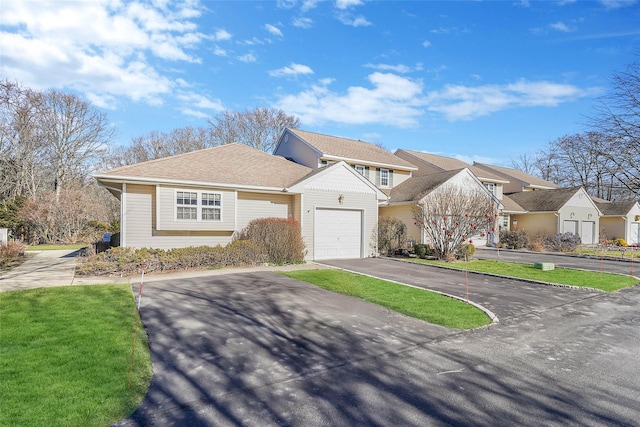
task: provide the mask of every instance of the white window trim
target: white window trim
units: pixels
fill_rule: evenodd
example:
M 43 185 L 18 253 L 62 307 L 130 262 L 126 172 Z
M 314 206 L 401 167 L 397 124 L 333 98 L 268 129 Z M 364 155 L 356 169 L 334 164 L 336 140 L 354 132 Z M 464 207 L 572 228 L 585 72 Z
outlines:
M 365 176 L 366 169 L 365 166 L 361 165 L 354 165 L 354 169 L 363 176 Z
M 174 218 L 175 221 L 186 222 L 210 222 L 214 223 L 223 222 L 223 196 L 222 192 L 202 190 L 180 189 L 175 189 L 173 194 Z M 177 200 L 177 196 L 179 192 L 196 193 L 196 199 L 197 203 L 194 205 L 178 205 Z M 178 218 L 178 207 L 196 207 L 196 219 L 186 219 Z M 202 208 L 212 208 L 219 209 L 220 213 L 220 219 L 202 219 Z M 219 195 L 220 200 L 220 205 L 218 206 L 204 205 L 202 201 L 203 194 Z
M 381 168 L 380 171 L 380 187 L 388 188 L 390 184 L 389 179 L 390 181 L 390 171 L 389 169 Z M 386 184 L 384 183 L 383 182 L 383 172 L 386 172 Z

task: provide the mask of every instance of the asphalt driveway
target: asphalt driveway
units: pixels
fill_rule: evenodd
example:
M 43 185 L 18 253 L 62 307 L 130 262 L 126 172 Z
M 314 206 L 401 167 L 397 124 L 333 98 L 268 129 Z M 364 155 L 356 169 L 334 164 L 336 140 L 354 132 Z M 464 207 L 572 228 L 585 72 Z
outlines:
M 271 273 L 264 272 L 145 283 L 141 312 L 149 336 L 155 377 L 142 406 L 128 419 L 120 421 L 117 426 L 241 426 L 330 426 L 551 425 L 636 425 L 640 415 L 640 363 L 637 357 L 640 347 L 639 286 L 610 294 L 546 287 L 537 292 L 535 286 L 509 281 L 490 283 L 472 281 L 470 296 L 481 299 L 502 317 L 499 324 L 469 332 L 449 330 L 399 315 L 377 306 Z M 402 278 L 416 277 L 435 286 L 444 280 L 437 271 L 406 266 Z M 439 285 L 461 295 L 464 284 L 458 277 L 450 278 Z M 369 270 L 384 260 L 362 260 L 363 269 Z M 387 260 L 386 268 L 400 268 L 403 264 Z

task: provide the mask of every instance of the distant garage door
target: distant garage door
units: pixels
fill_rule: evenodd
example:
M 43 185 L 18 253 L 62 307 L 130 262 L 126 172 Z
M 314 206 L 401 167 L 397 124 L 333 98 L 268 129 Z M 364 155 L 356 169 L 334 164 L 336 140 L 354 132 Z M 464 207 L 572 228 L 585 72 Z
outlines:
M 318 260 L 325 259 L 356 258 L 361 258 L 362 234 L 362 211 L 358 210 L 316 209 L 315 221 L 314 250 L 314 259 Z

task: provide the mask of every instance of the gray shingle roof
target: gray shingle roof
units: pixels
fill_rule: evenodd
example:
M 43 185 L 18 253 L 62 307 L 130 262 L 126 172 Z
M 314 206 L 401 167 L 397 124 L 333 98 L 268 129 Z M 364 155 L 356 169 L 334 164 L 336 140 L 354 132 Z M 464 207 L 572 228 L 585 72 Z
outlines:
M 524 213 L 527 211 L 526 210 L 507 195 L 503 195 L 501 202 L 503 204 L 503 208 L 502 211 L 506 213 Z
M 389 202 L 394 203 L 418 201 L 426 195 L 456 175 L 461 172 L 462 169 L 448 171 L 413 177 L 406 180 L 399 185 L 391 189 Z
M 314 147 L 324 155 L 345 159 L 359 160 L 376 164 L 382 164 L 394 166 L 400 169 L 412 170 L 416 169 L 414 165 L 398 157 L 386 150 L 371 143 L 340 137 L 332 136 L 295 129 L 287 129 L 291 132 Z
M 493 172 L 508 179 L 512 177 L 511 181 L 516 180 L 522 182 L 525 186 L 529 186 L 549 188 L 560 188 L 560 186 L 556 184 L 515 169 L 504 167 L 485 164 L 474 162 L 474 166 Z
M 454 170 L 463 168 L 467 168 L 477 177 L 482 181 L 504 182 L 507 181 L 505 178 L 485 170 L 469 164 L 461 160 L 449 157 L 441 156 L 433 154 L 410 150 L 400 149 L 395 152 L 401 151 L 407 153 L 418 161 L 426 162 L 444 171 Z
M 272 155 L 239 143 L 233 143 L 216 147 L 116 168 L 96 175 L 96 178 L 142 178 L 159 181 L 163 180 L 244 186 L 284 188 L 301 179 L 313 170 L 280 157 Z
M 613 202 L 599 201 L 596 200 L 596 204 L 602 213 L 606 216 L 623 216 L 628 214 L 637 202 L 638 201 L 632 200 L 626 200 Z
M 564 188 L 527 191 L 509 194 L 508 197 L 527 211 L 532 212 L 556 212 L 566 204 L 580 189 L 580 187 L 573 187 L 571 188 Z

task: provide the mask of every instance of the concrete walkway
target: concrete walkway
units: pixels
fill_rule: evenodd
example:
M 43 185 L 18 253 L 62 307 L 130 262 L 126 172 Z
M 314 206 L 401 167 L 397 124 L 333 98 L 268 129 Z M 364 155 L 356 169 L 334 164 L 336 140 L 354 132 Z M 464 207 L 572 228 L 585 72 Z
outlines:
M 7 272 L 0 273 L 0 292 L 46 287 L 63 286 L 73 285 L 73 283 L 78 251 L 72 250 L 51 250 L 49 251 L 36 251 L 27 253 L 30 258 L 17 267 L 14 268 Z

